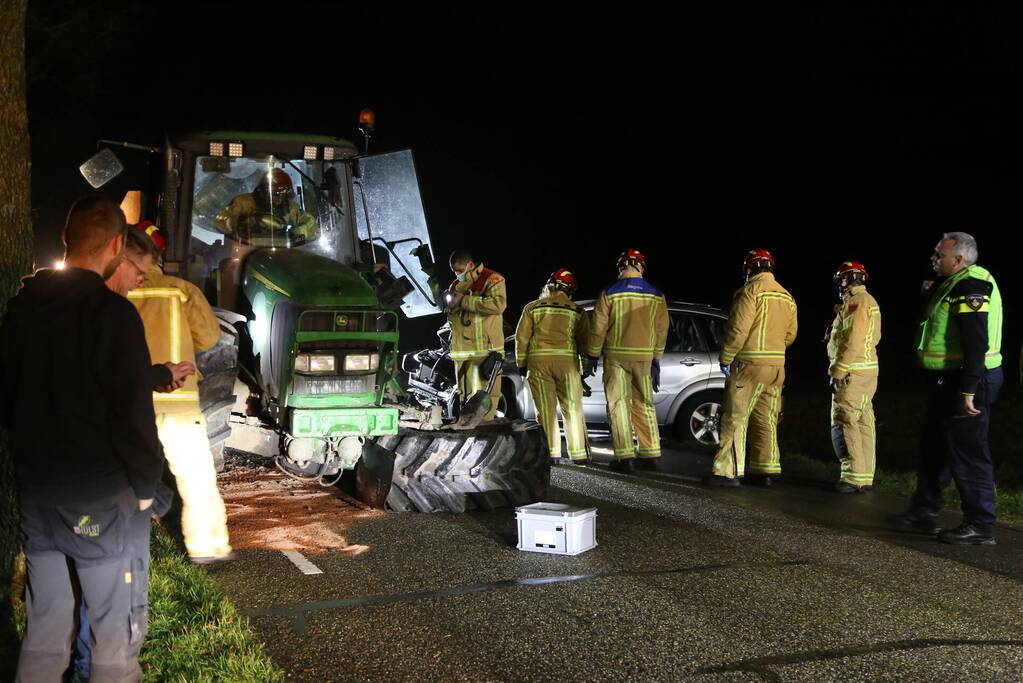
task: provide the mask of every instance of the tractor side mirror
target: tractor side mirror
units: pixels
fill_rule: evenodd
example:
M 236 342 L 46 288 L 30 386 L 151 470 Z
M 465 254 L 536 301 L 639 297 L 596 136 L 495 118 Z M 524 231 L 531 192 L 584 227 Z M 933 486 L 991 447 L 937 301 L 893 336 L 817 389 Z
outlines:
M 123 165 L 114 153 L 108 148 L 104 148 L 91 157 L 79 167 L 79 171 L 92 188 L 97 189 L 108 183 L 124 171 Z

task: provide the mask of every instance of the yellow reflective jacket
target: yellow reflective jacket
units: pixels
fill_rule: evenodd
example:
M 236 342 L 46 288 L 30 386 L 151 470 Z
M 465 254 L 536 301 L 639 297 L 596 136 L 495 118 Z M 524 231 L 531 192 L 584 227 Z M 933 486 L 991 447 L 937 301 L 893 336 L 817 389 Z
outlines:
M 879 369 L 876 348 L 881 337 L 881 318 L 879 306 L 873 296 L 868 293 L 864 285 L 857 285 L 849 288 L 844 295 L 842 304 L 836 306 L 836 316 L 833 322 L 828 343 L 829 374 L 833 377 L 842 379 L 851 373 L 869 375 L 878 375 Z
M 602 291 L 595 305 L 585 354 L 594 357 L 603 355 L 605 359 L 628 361 L 648 361 L 662 357 L 666 342 L 668 326 L 667 303 L 663 294 L 641 277 L 620 277 L 614 284 Z
M 465 281 L 452 283 L 448 291 L 464 294 L 460 310 L 448 312 L 448 319 L 451 325 L 450 357 L 456 361 L 485 357 L 492 351 L 504 352 L 503 313 L 507 304 L 505 279 L 501 274 L 486 268 L 481 262 L 469 274 Z
M 246 237 L 274 236 L 283 239 L 285 225 L 292 225 L 292 238 L 300 238 L 305 241 L 311 241 L 319 238 L 319 225 L 316 217 L 305 211 L 295 202 L 289 201 L 287 210 L 283 216 L 272 216 L 267 210 L 259 208 L 253 194 L 248 193 L 235 196 L 228 206 L 218 213 L 214 222 L 218 229 L 229 235 L 242 235 Z M 245 225 L 243 218 L 252 217 L 252 225 Z
M 519 367 L 526 367 L 529 359 L 561 357 L 576 361 L 588 338 L 589 330 L 589 319 L 586 311 L 572 301 L 564 291 L 556 290 L 548 296 L 545 296 L 526 305 L 517 324 L 515 349 L 516 363 Z
M 188 281 L 164 274 L 157 266 L 153 266 L 146 274 L 142 287 L 129 291 L 127 297 L 136 307 L 143 322 L 147 344 L 153 363 L 195 361 L 195 352 L 211 349 L 220 338 L 219 323 L 205 297 L 197 287 Z M 181 388 L 171 393 L 154 393 L 158 411 L 160 403 L 198 401 L 197 375 L 190 376 Z
M 797 312 L 795 300 L 775 279 L 773 273 L 763 272 L 752 276 L 744 286 L 735 292 L 720 356 L 720 363 L 729 366 L 735 359 L 757 365 L 785 365 L 785 349 L 792 344 L 797 335 Z

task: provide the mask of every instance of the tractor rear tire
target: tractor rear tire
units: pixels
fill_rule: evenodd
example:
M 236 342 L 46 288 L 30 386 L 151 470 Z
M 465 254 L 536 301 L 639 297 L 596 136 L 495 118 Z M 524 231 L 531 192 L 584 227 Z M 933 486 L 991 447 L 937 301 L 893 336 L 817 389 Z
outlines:
M 550 457 L 542 430 L 534 421 L 498 419 L 469 431 L 429 431 L 403 428 L 397 435 L 380 437 L 376 444 L 395 453 L 394 472 L 386 503 L 390 510 L 412 512 L 463 512 L 474 509 L 492 510 L 500 507 L 525 505 L 542 500 L 547 494 L 550 477 Z
M 235 385 L 238 375 L 238 348 L 236 338 L 223 333 L 218 344 L 207 351 L 197 354 L 196 365 L 203 378 L 199 382 L 200 408 L 205 418 L 210 447 L 216 471 L 221 472 L 224 467 L 224 447 L 231 433 L 230 421 L 232 410 L 236 402 Z

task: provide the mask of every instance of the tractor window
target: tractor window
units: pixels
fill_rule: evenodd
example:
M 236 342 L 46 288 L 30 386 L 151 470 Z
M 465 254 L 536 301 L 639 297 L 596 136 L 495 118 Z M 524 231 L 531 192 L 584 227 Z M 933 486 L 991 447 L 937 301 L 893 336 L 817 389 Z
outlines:
M 223 267 L 224 260 L 240 259 L 255 248 L 292 248 L 311 251 L 344 263 L 354 263 L 356 250 L 354 235 L 342 204 L 347 171 L 342 162 L 300 161 L 285 162 L 271 157 L 258 158 L 200 157 L 196 159 L 193 194 L 191 242 L 189 271 L 204 280 Z M 318 187 L 325 188 L 326 196 L 320 191 Z
M 354 181 L 355 216 L 360 240 L 371 249 L 376 262 L 388 263 L 390 271 L 397 277 L 407 276 L 414 288 L 405 298 L 401 308 L 408 317 L 415 317 L 440 312 L 427 279 L 429 274 L 423 272 L 420 260 L 410 252 L 423 245 L 430 250 L 430 240 L 411 150 L 366 157 L 360 160 L 361 174 Z

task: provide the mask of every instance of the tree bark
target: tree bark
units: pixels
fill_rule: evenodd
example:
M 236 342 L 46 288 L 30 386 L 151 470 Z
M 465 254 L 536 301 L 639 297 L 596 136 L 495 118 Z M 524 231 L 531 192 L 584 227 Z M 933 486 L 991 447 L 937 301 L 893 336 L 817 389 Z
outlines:
M 17 290 L 20 277 L 29 272 L 32 264 L 32 240 L 30 189 L 30 154 L 26 97 L 25 60 L 25 19 L 27 0 L 0 0 L 0 313 L 6 308 L 6 302 Z M 10 595 L 12 571 L 18 548 L 18 512 L 12 464 L 5 434 L 0 436 L 0 651 L 5 662 L 0 669 L 5 669 L 12 664 L 8 647 L 14 636 Z M 0 676 L 8 672 L 0 670 Z

